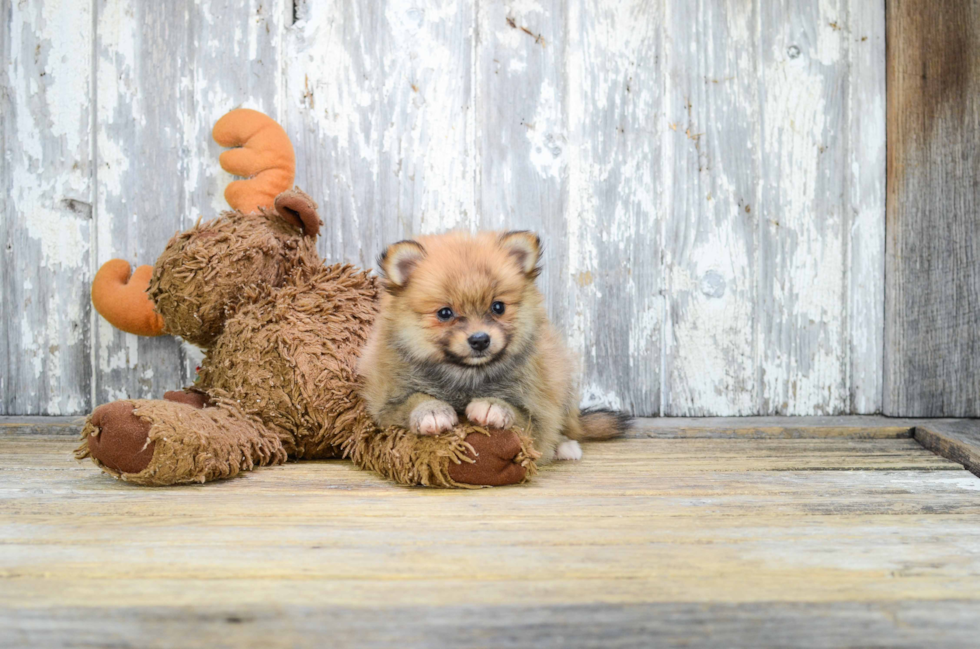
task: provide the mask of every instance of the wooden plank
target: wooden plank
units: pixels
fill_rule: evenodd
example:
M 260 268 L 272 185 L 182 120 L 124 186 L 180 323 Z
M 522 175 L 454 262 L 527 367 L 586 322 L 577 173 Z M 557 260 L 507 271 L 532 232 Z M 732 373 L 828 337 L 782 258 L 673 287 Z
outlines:
M 849 70 L 846 83 L 846 168 L 842 170 L 846 185 L 844 220 L 849 223 L 846 239 L 847 309 L 849 414 L 879 413 L 882 409 L 885 282 L 884 276 L 885 204 L 885 136 L 886 120 L 885 97 L 885 11 L 883 2 L 866 2 L 851 0 L 848 4 L 847 28 L 842 36 L 848 56 Z
M 975 600 L 935 602 L 915 600 L 895 603 L 780 603 L 766 602 L 743 604 L 665 603 L 562 606 L 455 606 L 434 610 L 419 606 L 392 608 L 320 607 L 314 603 L 285 609 L 265 606 L 239 607 L 217 604 L 196 608 L 193 613 L 176 607 L 29 609 L 0 612 L 0 643 L 12 646 L 54 646 L 69 638 L 78 645 L 100 645 L 109 639 L 122 646 L 161 647 L 269 646 L 318 647 L 326 640 L 338 647 L 497 647 L 504 649 L 533 646 L 545 649 L 564 647 L 736 647 L 829 649 L 854 644 L 910 649 L 941 643 L 945 647 L 974 647 L 977 630 Z
M 14 248 L 8 230 L 8 203 L 12 188 L 9 181 L 7 137 L 8 122 L 13 112 L 9 73 L 11 56 L 9 43 L 11 36 L 12 17 L 11 13 L 10 0 L 0 0 L 0 245 L 5 256 Z M 0 322 L 9 323 L 6 304 L 7 268 L 6 263 L 0 262 Z M 0 367 L 8 369 L 10 344 L 9 333 L 10 327 L 6 326 L 0 336 Z M 8 388 L 7 372 L 3 371 L 0 375 L 0 394 L 7 394 Z M 8 412 L 5 398 L 0 401 L 0 416 Z
M 605 465 L 612 463 L 635 474 L 646 468 L 654 469 L 664 462 L 676 463 L 679 468 L 690 469 L 700 462 L 713 460 L 735 453 L 741 453 L 741 462 L 726 473 L 763 470 L 768 471 L 824 470 L 843 467 L 870 470 L 932 470 L 945 469 L 961 471 L 962 466 L 931 453 L 923 453 L 920 444 L 909 438 L 836 438 L 751 438 L 722 442 L 713 438 L 677 438 L 620 440 L 611 445 L 590 446 L 590 459 Z M 67 457 L 56 456 L 64 441 L 53 436 L 37 437 L 26 432 L 5 441 L 8 456 L 0 459 L 0 468 L 7 469 L 23 468 L 43 456 L 44 464 L 58 470 L 80 468 Z M 321 469 L 303 462 L 280 479 L 292 479 L 292 489 L 298 489 L 304 478 L 315 476 Z M 633 487 L 650 492 L 660 488 L 660 483 L 652 478 L 650 483 Z M 618 479 L 609 484 L 620 490 L 625 482 Z M 53 488 L 64 477 L 51 476 Z M 641 453 L 642 459 L 629 459 L 629 453 Z M 363 478 L 361 482 L 370 482 L 371 478 Z M 655 452 L 656 458 L 646 457 Z
M 297 182 L 319 201 L 326 227 L 321 236 L 320 251 L 329 260 L 346 260 L 370 269 L 387 244 L 422 233 L 461 227 L 469 230 L 476 222 L 474 199 L 474 131 L 471 76 L 473 40 L 473 4 L 462 0 L 443 0 L 423 6 L 399 1 L 381 4 L 365 0 L 358 2 L 297 3 L 297 22 L 287 35 L 286 97 L 287 129 L 297 149 Z
M 568 202 L 568 128 L 566 118 L 566 80 L 563 71 L 567 41 L 565 37 L 566 3 L 553 0 L 531 3 L 509 0 L 495 3 L 479 2 L 476 28 L 479 35 L 474 62 L 478 163 L 477 202 L 481 229 L 504 230 L 532 230 L 541 234 L 544 245 L 543 272 L 537 281 L 545 297 L 549 315 L 562 332 L 572 332 L 572 314 L 566 309 L 568 280 L 566 274 L 580 241 L 573 237 L 565 216 Z
M 377 49 L 377 38 L 383 18 L 381 4 L 373 2 L 335 2 L 295 3 L 297 21 L 287 33 L 287 58 L 295 63 L 286 69 L 286 127 L 297 154 L 296 183 L 310 193 L 319 204 L 324 224 L 318 245 L 322 256 L 331 261 L 347 260 L 365 267 L 374 267 L 376 255 L 389 237 L 379 217 L 381 207 L 377 189 L 381 145 L 378 132 L 381 127 L 379 87 L 383 80 Z
M 848 306 L 846 260 L 851 215 L 845 214 L 845 175 L 850 173 L 846 134 L 847 24 L 848 5 L 843 0 L 817 3 L 782 0 L 759 4 L 762 109 L 760 199 L 757 213 L 759 233 L 759 299 L 756 305 L 760 414 L 843 414 L 850 408 L 847 324 L 843 315 Z
M 821 414 L 874 412 L 879 408 L 882 314 L 874 305 L 882 301 L 883 100 L 881 7 L 864 3 L 669 3 L 667 64 L 668 134 L 666 257 L 670 326 L 665 341 L 665 415 Z
M 99 265 L 112 258 L 124 258 L 134 266 L 154 263 L 171 236 L 184 227 L 188 214 L 185 188 L 182 121 L 192 107 L 187 66 L 189 43 L 188 13 L 184 2 L 146 3 L 135 0 L 108 0 L 97 4 L 96 64 L 98 109 L 96 121 L 97 143 L 96 181 L 98 197 L 96 209 L 97 261 Z M 178 340 L 168 336 L 146 338 L 120 332 L 99 316 L 94 333 L 96 404 L 123 398 L 152 398 L 184 384 L 182 352 Z
M 121 484 L 70 458 L 71 440 L 56 436 L 0 435 L 0 643 L 130 642 L 138 633 L 162 644 L 301 644 L 321 639 L 384 642 L 398 632 L 400 645 L 496 645 L 517 638 L 597 646 L 646 646 L 654 636 L 674 643 L 734 646 L 785 646 L 804 636 L 809 647 L 866 644 L 870 632 L 889 646 L 913 646 L 942 624 L 944 646 L 975 637 L 980 586 L 977 478 L 908 439 L 630 440 L 586 445 L 584 461 L 548 467 L 528 486 L 471 491 L 398 488 L 345 462 L 304 462 L 252 472 L 240 479 L 189 487 L 150 489 Z M 193 634 L 186 641 L 169 628 Z
M 668 4 L 666 23 L 667 162 L 664 166 L 667 216 L 664 257 L 670 323 L 665 342 L 664 413 L 676 416 L 735 415 L 759 414 L 758 365 L 754 327 L 759 316 L 757 298 L 759 179 L 761 173 L 759 79 L 761 71 L 756 4 L 735 1 Z
M 658 252 L 662 247 L 659 179 L 662 174 L 662 122 L 649 117 L 663 113 L 663 95 L 659 63 L 662 52 L 662 6 L 645 0 L 638 0 L 611 5 L 600 0 L 580 0 L 567 5 L 566 81 L 568 134 L 567 159 L 569 193 L 566 214 L 568 227 L 567 242 L 552 241 L 548 231 L 545 246 L 564 245 L 568 251 L 563 294 L 557 302 L 567 314 L 565 320 L 571 348 L 584 362 L 583 404 L 618 408 L 647 415 L 660 413 L 660 376 L 664 310 L 663 283 Z
M 215 117 L 237 104 L 258 108 L 282 118 L 299 151 L 299 181 L 322 202 L 329 226 L 320 247 L 325 256 L 369 266 L 386 243 L 412 234 L 455 227 L 527 227 L 543 231 L 547 252 L 542 283 L 551 313 L 584 359 L 583 400 L 650 414 L 713 414 L 874 412 L 879 406 L 881 299 L 881 6 L 839 1 L 796 9 L 792 3 L 676 2 L 475 3 L 447 0 L 421 8 L 408 2 L 309 3 L 251 0 L 244 7 L 186 0 L 161 6 L 137 0 L 97 3 L 97 153 L 95 222 L 84 239 L 97 243 L 83 273 L 64 272 L 66 288 L 45 279 L 40 292 L 72 294 L 88 324 L 86 291 L 92 267 L 114 255 L 151 263 L 172 232 L 225 206 L 220 192 L 229 178 L 218 170 L 208 131 Z M 63 404 L 43 413 L 82 413 L 90 403 L 71 399 L 72 390 L 87 395 L 94 379 L 96 400 L 153 395 L 191 380 L 197 356 L 168 339 L 137 340 L 96 319 L 94 332 L 43 326 L 71 339 L 81 361 L 94 344 L 95 376 L 87 389 L 72 373 L 45 365 L 27 390 L 5 390 L 4 412 L 42 412 L 6 406 L 36 385 L 52 394 L 56 382 Z M 35 370 L 13 326 L 0 343 L 2 363 L 25 375 Z M 24 268 L 0 264 L 5 321 L 23 311 L 9 287 L 24 284 Z M 48 249 L 74 230 L 41 237 Z M 12 220 L 3 219 L 2 241 L 13 242 Z M 768 214 L 785 214 L 793 223 L 776 226 Z M 4 39 L 14 32 L 5 18 Z
M 91 277 L 90 246 L 93 201 L 91 139 L 93 81 L 91 69 L 92 5 L 47 0 L 27 3 L 4 2 L 0 14 L 3 58 L 2 95 L 3 166 L 0 170 L 0 190 L 3 194 L 0 235 L 3 252 L 0 262 L 0 318 L 4 324 L 0 350 L 0 413 L 71 415 L 89 408 L 91 398 L 90 309 L 87 288 Z
M 915 426 L 915 439 L 926 448 L 931 450 L 944 457 L 961 464 L 968 470 L 980 477 L 980 423 L 973 421 L 948 421 L 944 422 L 928 422 Z
M 53 417 L 47 416 L 30 416 L 28 417 L 0 417 L 0 436 L 7 435 L 67 435 L 78 436 L 84 423 L 84 417 L 72 416 Z
M 974 334 L 980 306 L 980 202 L 980 32 L 980 1 L 936 2 L 909 0 L 886 3 L 888 36 L 888 169 L 885 333 L 884 412 L 904 416 L 977 416 L 980 410 L 980 339 Z
M 381 203 L 379 217 L 388 238 L 373 248 L 370 241 L 360 241 L 368 268 L 386 244 L 418 234 L 475 228 L 478 218 L 475 202 L 475 124 L 473 114 L 473 67 L 475 3 L 465 0 L 442 0 L 426 3 L 422 9 L 417 3 L 401 0 L 384 4 L 384 19 L 378 41 L 377 73 L 381 74 L 379 139 L 380 153 L 377 189 Z
M 468 532 L 442 532 L 448 539 L 441 543 L 435 534 L 409 535 L 396 545 L 370 537 L 349 539 L 346 545 L 319 544 L 313 537 L 301 543 L 239 544 L 229 553 L 229 540 L 205 544 L 168 544 L 146 541 L 125 546 L 107 540 L 75 545 L 6 543 L 2 577 L 6 592 L 0 599 L 3 607 L 17 606 L 16 594 L 29 600 L 19 606 L 37 605 L 41 599 L 20 586 L 47 578 L 63 583 L 70 570 L 74 570 L 71 596 L 48 598 L 48 604 L 79 605 L 78 596 L 96 582 L 119 581 L 122 593 L 98 598 L 103 606 L 151 605 L 176 583 L 184 582 L 193 587 L 225 579 L 246 587 L 262 580 L 270 581 L 270 593 L 246 593 L 224 600 L 229 587 L 216 586 L 213 600 L 191 594 L 184 599 L 186 606 L 215 600 L 244 606 L 269 601 L 292 582 L 299 593 L 275 601 L 292 607 L 316 592 L 319 604 L 366 606 L 383 602 L 390 606 L 423 605 L 434 607 L 450 605 L 465 581 L 477 592 L 461 599 L 487 607 L 512 602 L 534 603 L 534 598 L 520 595 L 521 585 L 540 583 L 540 604 L 613 603 L 618 589 L 625 601 L 706 601 L 749 602 L 768 595 L 776 601 L 839 602 L 841 589 L 853 589 L 856 601 L 901 601 L 907 599 L 980 599 L 966 575 L 956 574 L 957 552 L 967 552 L 978 536 L 938 516 L 934 521 L 945 531 L 967 534 L 964 543 L 929 543 L 929 534 L 914 528 L 902 543 L 889 543 L 880 550 L 882 558 L 852 570 L 841 555 L 874 551 L 850 535 L 875 530 L 874 525 L 847 530 L 848 541 L 834 543 L 833 557 L 806 562 L 799 554 L 820 552 L 821 545 L 833 537 L 826 533 L 801 536 L 798 530 L 775 530 L 769 543 L 763 540 L 764 528 L 728 531 L 705 558 L 720 567 L 717 574 L 698 565 L 692 547 L 708 539 L 683 535 L 656 537 L 640 533 L 620 544 L 534 542 L 518 532 L 510 534 L 517 544 L 479 535 L 479 543 L 463 544 L 455 540 Z M 897 565 L 910 560 L 916 572 L 897 585 L 895 592 L 879 594 L 884 566 Z M 139 596 L 127 603 L 123 597 L 135 591 L 128 584 L 136 582 L 155 590 L 150 580 L 160 580 L 163 592 Z M 912 542 L 921 543 L 920 551 L 945 565 L 924 572 L 924 560 L 916 560 Z M 820 580 L 809 594 L 803 584 L 787 585 L 784 580 L 813 576 Z M 735 579 L 750 592 L 726 595 L 718 593 Z M 777 558 L 769 568 L 759 554 L 768 546 Z M 420 592 L 394 593 L 400 583 Z M 657 580 L 674 579 L 677 584 L 654 586 Z M 551 538 L 562 535 L 560 529 L 550 528 Z M 479 522 L 470 520 L 470 536 Z M 49 558 L 54 565 L 48 571 L 43 564 Z M 314 531 L 329 536 L 329 529 L 319 528 Z M 888 530 L 884 533 L 901 535 L 901 530 Z M 746 565 L 733 565 L 741 556 Z M 796 541 L 799 549 L 785 549 Z M 595 592 L 585 585 L 594 581 Z M 350 584 L 345 598 L 344 581 Z M 969 566 L 970 577 L 978 574 Z
M 99 103 L 99 165 L 98 254 L 100 264 L 113 256 L 127 258 L 133 265 L 153 263 L 173 234 L 192 225 L 202 215 L 210 218 L 227 208 L 222 192 L 230 178 L 216 163 L 221 149 L 209 136 L 214 121 L 230 109 L 244 105 L 277 115 L 282 85 L 279 46 L 286 16 L 284 1 L 251 0 L 245 6 L 214 2 L 145 3 L 138 0 L 111 0 L 100 5 L 98 21 Z M 199 355 L 170 337 L 142 338 L 116 331 L 100 317 L 97 332 L 97 402 L 125 398 L 159 397 L 163 391 L 191 383 Z
M 677 579 L 684 587 L 702 576 L 664 570 L 659 587 L 647 575 L 637 579 L 549 579 L 537 585 L 530 580 L 493 580 L 484 575 L 467 585 L 461 583 L 466 562 L 474 562 L 473 549 L 470 556 L 456 562 L 460 577 L 455 579 L 409 580 L 394 578 L 386 583 L 373 580 L 300 578 L 292 580 L 277 580 L 267 575 L 243 580 L 220 575 L 206 579 L 159 579 L 151 574 L 142 579 L 113 579 L 112 588 L 107 588 L 107 580 L 99 578 L 67 580 L 62 577 L 25 577 L 8 583 L 3 606 L 18 611 L 30 608 L 92 607 L 94 602 L 105 608 L 169 606 L 185 612 L 193 624 L 192 611 L 218 602 L 240 609 L 260 606 L 280 610 L 308 606 L 311 601 L 324 608 L 353 606 L 362 609 L 374 606 L 384 610 L 415 605 L 429 607 L 434 612 L 460 602 L 485 608 L 516 603 L 523 607 L 546 605 L 621 605 L 635 603 L 679 603 L 671 597 L 688 596 L 701 605 L 762 603 L 793 604 L 818 607 L 830 603 L 866 604 L 886 609 L 908 601 L 924 600 L 931 603 L 929 609 L 941 609 L 945 600 L 979 601 L 975 590 L 963 576 L 952 574 L 943 586 L 917 576 L 904 577 L 900 589 L 873 599 L 858 599 L 854 590 L 856 579 L 845 570 L 824 573 L 810 596 L 802 585 L 793 593 L 795 599 L 772 601 L 772 587 L 761 578 L 743 570 L 718 576 L 694 592 L 685 587 L 672 591 L 669 582 Z M 735 601 L 715 602 L 711 593 L 731 588 L 735 581 L 746 590 L 733 595 Z M 267 553 L 254 559 L 274 569 Z M 807 578 L 813 574 L 799 573 L 777 576 Z M 811 553 L 820 554 L 820 547 L 810 547 Z M 321 553 L 321 561 L 328 560 L 329 553 Z M 418 589 L 414 599 L 408 589 Z M 873 576 L 882 581 L 887 578 L 881 574 Z M 928 588 L 917 596 L 916 588 Z M 560 563 L 560 557 L 546 557 Z M 874 552 L 860 547 L 860 552 Z

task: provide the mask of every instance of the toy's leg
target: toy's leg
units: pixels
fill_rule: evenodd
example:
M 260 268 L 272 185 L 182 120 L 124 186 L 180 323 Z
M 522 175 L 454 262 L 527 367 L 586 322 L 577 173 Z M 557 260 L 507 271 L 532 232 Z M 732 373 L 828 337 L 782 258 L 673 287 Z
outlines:
M 102 470 L 124 480 L 139 484 L 157 486 L 206 481 L 232 477 L 253 467 L 284 463 L 288 457 L 278 436 L 255 419 L 246 416 L 232 403 L 220 401 L 206 408 L 177 400 L 169 393 L 170 400 L 126 400 L 113 402 L 96 408 L 82 430 L 82 445 L 74 453 L 79 460 L 89 456 Z
M 489 430 L 467 423 L 460 424 L 450 432 L 434 436 L 419 435 L 403 428 L 392 427 L 382 430 L 377 429 L 366 414 L 355 424 L 355 434 L 350 437 L 344 449 L 358 466 L 369 469 L 402 484 L 444 487 L 499 486 L 523 482 L 536 472 L 534 461 L 538 455 L 533 449 L 530 439 L 517 429 L 501 430 Z

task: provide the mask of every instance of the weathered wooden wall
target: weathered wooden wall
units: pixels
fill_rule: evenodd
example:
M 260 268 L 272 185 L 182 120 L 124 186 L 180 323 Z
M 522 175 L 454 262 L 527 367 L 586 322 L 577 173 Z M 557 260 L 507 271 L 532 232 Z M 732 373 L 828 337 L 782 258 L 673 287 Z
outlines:
M 326 224 L 320 247 L 326 258 L 370 265 L 387 241 L 448 228 L 532 228 L 542 233 L 547 251 L 542 282 L 552 316 L 584 359 L 583 397 L 646 415 L 716 415 L 869 413 L 881 409 L 884 288 L 884 4 L 879 0 L 515 0 L 506 2 L 378 0 L 274 1 L 0 0 L 0 107 L 3 260 L 0 264 L 0 414 L 81 413 L 96 403 L 123 396 L 154 396 L 192 377 L 196 353 L 171 339 L 140 339 L 114 331 L 89 308 L 86 291 L 95 267 L 113 256 L 150 264 L 173 232 L 221 209 L 225 182 L 208 130 L 221 113 L 240 105 L 261 109 L 282 120 L 298 149 L 298 183 L 321 202 Z
M 980 417 L 980 202 L 980 0 L 904 0 L 888 2 L 888 147 L 886 348 L 884 407 L 888 415 Z

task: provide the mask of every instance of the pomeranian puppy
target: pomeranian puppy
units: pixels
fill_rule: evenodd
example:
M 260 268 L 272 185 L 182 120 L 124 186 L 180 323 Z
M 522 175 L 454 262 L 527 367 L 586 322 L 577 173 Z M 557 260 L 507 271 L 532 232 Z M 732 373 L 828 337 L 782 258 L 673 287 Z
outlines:
M 390 245 L 379 261 L 386 285 L 378 318 L 358 365 L 368 410 L 379 426 L 397 425 L 428 436 L 452 429 L 463 415 L 477 425 L 495 428 L 521 427 L 531 436 L 541 456 L 538 464 L 582 458 L 578 440 L 611 438 L 625 432 L 630 420 L 624 414 L 606 410 L 579 411 L 573 359 L 545 314 L 542 296 L 535 284 L 541 248 L 539 238 L 529 231 L 487 232 L 474 235 L 458 231 Z

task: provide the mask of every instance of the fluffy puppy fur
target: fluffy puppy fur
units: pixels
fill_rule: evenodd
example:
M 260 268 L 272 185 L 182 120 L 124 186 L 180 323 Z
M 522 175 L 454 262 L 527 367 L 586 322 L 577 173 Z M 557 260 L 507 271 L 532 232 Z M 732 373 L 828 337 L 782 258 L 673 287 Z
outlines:
M 488 427 L 505 428 L 516 425 L 528 431 L 541 455 L 539 465 L 558 459 L 579 459 L 582 452 L 576 440 L 609 438 L 623 433 L 630 421 L 624 414 L 603 410 L 580 411 L 574 380 L 575 363 L 548 318 L 535 279 L 539 273 L 540 241 L 532 232 L 520 232 L 472 234 L 456 232 L 392 244 L 380 258 L 386 289 L 372 334 L 362 353 L 358 369 L 364 380 L 362 393 L 372 417 L 381 426 L 399 425 L 430 436 L 455 427 L 462 415 L 471 422 Z

